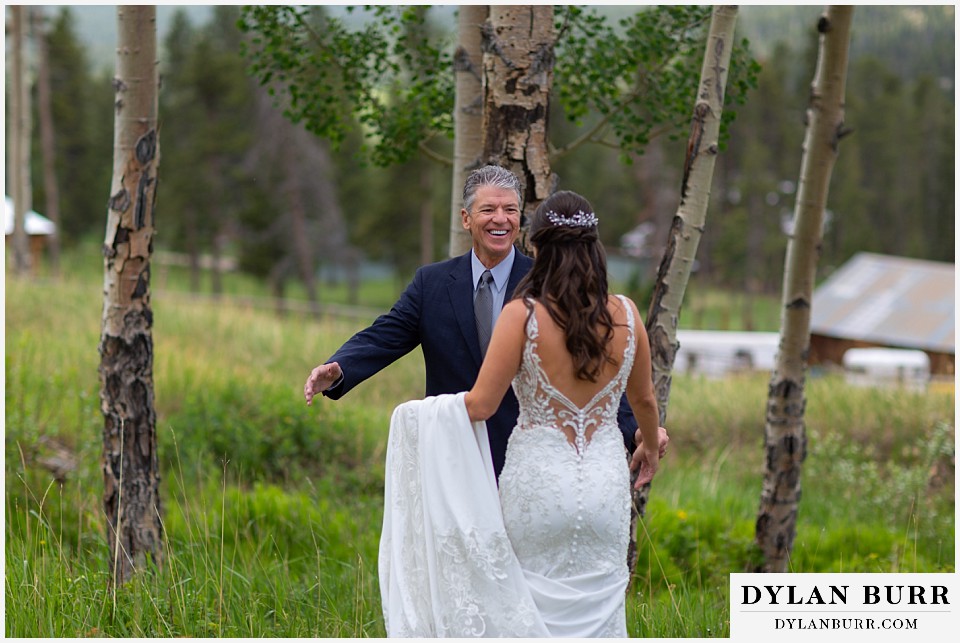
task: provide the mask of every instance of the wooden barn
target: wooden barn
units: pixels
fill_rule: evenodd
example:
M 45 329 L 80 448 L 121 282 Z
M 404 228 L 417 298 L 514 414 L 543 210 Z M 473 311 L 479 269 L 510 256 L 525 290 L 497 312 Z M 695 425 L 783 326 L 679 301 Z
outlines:
M 814 291 L 811 320 L 811 348 L 809 364 L 842 365 L 846 351 L 852 348 L 891 348 L 920 350 L 928 355 L 931 376 L 953 376 L 955 371 L 955 264 L 859 252 Z

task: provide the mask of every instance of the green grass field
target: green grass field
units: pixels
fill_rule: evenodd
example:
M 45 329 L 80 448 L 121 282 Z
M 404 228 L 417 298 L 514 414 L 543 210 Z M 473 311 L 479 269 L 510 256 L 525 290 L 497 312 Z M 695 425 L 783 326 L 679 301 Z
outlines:
M 165 564 L 112 593 L 109 588 L 99 460 L 103 421 L 99 410 L 98 345 L 102 293 L 96 265 L 66 272 L 61 280 L 6 280 L 5 373 L 5 635 L 9 637 L 282 637 L 383 637 L 377 571 L 386 432 L 394 405 L 422 395 L 422 364 L 414 352 L 338 402 L 319 400 L 309 409 L 302 400 L 302 384 L 309 371 L 365 322 L 285 316 L 251 306 L 193 301 L 158 289 L 153 297 L 155 358 L 154 370 L 165 533 Z M 934 572 L 954 570 L 954 394 L 952 388 L 921 393 L 848 387 L 834 376 L 808 379 L 806 420 L 810 444 L 791 570 L 799 572 Z M 762 438 L 768 376 L 758 374 L 717 381 L 677 376 L 673 382 L 667 425 L 672 435 L 671 450 L 654 484 L 647 515 L 639 533 L 640 563 L 627 605 L 630 634 L 653 637 L 728 637 L 728 573 L 748 570 L 758 557 L 752 541 L 762 474 Z M 51 456 L 75 461 L 61 485 L 50 472 Z

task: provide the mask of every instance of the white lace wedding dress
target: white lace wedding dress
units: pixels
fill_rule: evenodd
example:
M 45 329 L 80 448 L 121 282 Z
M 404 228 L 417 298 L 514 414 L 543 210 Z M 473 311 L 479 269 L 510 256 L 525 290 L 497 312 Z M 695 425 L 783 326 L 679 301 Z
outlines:
M 512 384 L 521 407 L 518 422 L 509 441 L 498 490 L 483 422 L 470 423 L 462 394 L 435 396 L 402 404 L 394 411 L 388 442 L 384 516 L 379 563 L 382 605 L 388 636 L 446 637 L 626 637 L 624 601 L 629 572 L 626 565 L 630 516 L 629 472 L 616 414 L 636 352 L 632 308 L 624 301 L 628 316 L 629 339 L 618 374 L 581 409 L 548 381 L 537 353 L 538 323 L 531 314 L 520 369 Z M 575 437 L 571 444 L 564 429 Z

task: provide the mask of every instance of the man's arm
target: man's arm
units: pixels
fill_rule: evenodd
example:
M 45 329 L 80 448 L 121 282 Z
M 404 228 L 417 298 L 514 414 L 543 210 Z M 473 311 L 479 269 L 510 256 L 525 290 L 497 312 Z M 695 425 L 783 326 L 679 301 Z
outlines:
M 317 393 L 322 393 L 335 386 L 339 386 L 343 380 L 343 374 L 342 370 L 337 362 L 330 362 L 319 365 L 312 370 L 305 383 L 304 388 L 305 399 L 308 406 L 312 404 L 312 400 Z
M 420 342 L 419 326 L 422 294 L 422 270 L 418 270 L 413 279 L 390 310 L 376 319 L 372 325 L 354 335 L 324 363 L 313 369 L 304 386 L 304 393 L 309 405 L 317 393 L 337 400 L 357 385 L 416 348 Z
M 637 432 L 638 424 L 628 401 L 626 394 L 624 393 L 621 398 L 617 413 L 618 424 L 623 436 L 625 446 L 628 452 L 632 454 L 636 446 L 635 439 Z

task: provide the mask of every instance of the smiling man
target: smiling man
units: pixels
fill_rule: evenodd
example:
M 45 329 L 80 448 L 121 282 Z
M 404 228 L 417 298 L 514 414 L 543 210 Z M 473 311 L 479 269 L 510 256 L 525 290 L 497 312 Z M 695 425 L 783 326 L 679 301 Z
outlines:
M 494 184 L 479 184 L 473 189 L 473 180 L 478 181 L 483 177 L 471 175 L 465 187 L 464 207 L 461 211 L 462 225 L 470 232 L 473 242 L 473 252 L 475 256 L 486 269 L 493 269 L 514 252 L 514 244 L 519 232 L 521 208 L 518 187 L 505 187 Z
M 472 249 L 461 256 L 421 267 L 389 312 L 377 318 L 371 326 L 358 332 L 324 363 L 314 368 L 304 383 L 304 396 L 309 406 L 317 393 L 334 400 L 420 345 L 425 363 L 425 396 L 463 392 L 471 389 L 479 372 L 489 334 L 504 303 L 510 299 L 517 284 L 532 266 L 533 260 L 514 248 L 520 227 L 522 192 L 519 180 L 512 172 L 497 166 L 484 166 L 472 172 L 466 180 L 463 193 L 462 223 L 472 236 Z M 495 474 L 498 478 L 503 465 L 507 441 L 518 417 L 518 404 L 512 389 L 507 392 L 497 412 L 486 421 Z M 626 447 L 632 451 L 637 425 L 625 402 L 621 406 L 620 423 Z

